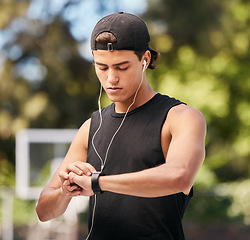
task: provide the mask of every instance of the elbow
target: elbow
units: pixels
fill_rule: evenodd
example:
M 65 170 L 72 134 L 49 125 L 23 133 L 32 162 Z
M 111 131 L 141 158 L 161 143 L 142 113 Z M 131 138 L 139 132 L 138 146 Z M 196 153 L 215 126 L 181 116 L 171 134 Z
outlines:
M 194 183 L 194 180 L 191 174 L 188 173 L 190 172 L 185 169 L 183 169 L 180 173 L 177 178 L 177 184 L 179 192 L 185 192 L 183 193 L 189 192 Z
M 45 222 L 49 220 L 51 219 L 48 219 L 44 216 L 45 215 L 41 213 L 44 211 L 40 210 L 40 208 L 38 204 L 36 207 L 36 213 L 38 217 L 38 218 L 41 222 Z
M 179 174 L 177 174 L 177 181 L 180 188 L 181 192 L 189 192 L 189 191 L 192 187 L 195 181 L 196 176 L 204 160 L 205 156 L 205 152 L 202 148 L 199 152 L 198 150 L 196 154 L 198 160 L 194 161 L 197 164 L 193 164 L 185 166 L 180 169 L 179 170 Z
M 185 192 L 183 193 L 189 192 L 193 185 L 193 183 L 194 182 L 190 181 L 190 179 L 182 179 L 180 182 L 180 192 Z
M 36 213 L 38 218 L 41 222 L 45 222 L 50 220 L 54 217 L 52 217 L 53 212 L 51 208 L 48 208 L 48 206 L 46 206 L 46 202 L 44 200 L 42 196 L 42 194 L 41 194 L 36 206 Z
M 47 217 L 45 214 L 43 214 L 36 209 L 37 216 L 40 221 L 42 222 L 46 222 L 52 219 L 52 218 Z
M 45 222 L 61 216 L 65 211 L 71 198 L 72 197 L 61 198 L 58 201 L 58 195 L 53 197 L 53 193 L 51 196 L 51 193 L 44 191 L 43 191 L 40 196 L 40 197 L 36 206 L 36 211 L 38 218 L 41 222 Z
M 41 215 L 37 206 L 36 208 L 36 213 L 38 218 L 41 222 L 45 222 L 46 220 L 42 215 L 42 213 Z
M 45 210 L 43 206 L 44 205 L 43 202 L 43 197 L 42 199 L 43 191 L 40 195 L 39 199 L 36 206 L 36 213 L 38 218 L 41 222 L 45 222 L 49 220 L 49 219 L 46 218 Z

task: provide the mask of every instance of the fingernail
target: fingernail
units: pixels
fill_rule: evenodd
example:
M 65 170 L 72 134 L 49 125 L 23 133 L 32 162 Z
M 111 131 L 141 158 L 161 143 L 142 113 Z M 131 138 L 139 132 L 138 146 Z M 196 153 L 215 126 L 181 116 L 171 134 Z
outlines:
M 87 172 L 87 175 L 90 176 L 91 176 L 91 172 Z
M 82 174 L 84 173 L 81 171 L 79 171 L 80 176 Z

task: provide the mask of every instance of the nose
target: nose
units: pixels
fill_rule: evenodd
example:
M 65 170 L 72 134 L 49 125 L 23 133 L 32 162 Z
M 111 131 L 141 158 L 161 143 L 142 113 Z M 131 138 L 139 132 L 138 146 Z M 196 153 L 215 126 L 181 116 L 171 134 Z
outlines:
M 109 69 L 108 74 L 107 82 L 108 81 L 111 85 L 116 85 L 118 83 L 119 79 L 115 70 Z

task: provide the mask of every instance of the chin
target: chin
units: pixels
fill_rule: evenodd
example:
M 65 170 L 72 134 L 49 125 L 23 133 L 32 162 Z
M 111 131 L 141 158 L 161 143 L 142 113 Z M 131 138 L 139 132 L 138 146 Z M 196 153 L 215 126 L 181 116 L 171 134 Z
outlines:
M 122 101 L 120 97 L 108 96 L 109 100 L 115 103 L 118 102 L 122 102 Z
M 107 94 L 108 97 L 110 101 L 115 102 L 113 103 L 118 103 L 131 104 L 131 102 L 133 99 L 134 95 L 130 96 L 119 94 L 120 95 L 116 94 Z

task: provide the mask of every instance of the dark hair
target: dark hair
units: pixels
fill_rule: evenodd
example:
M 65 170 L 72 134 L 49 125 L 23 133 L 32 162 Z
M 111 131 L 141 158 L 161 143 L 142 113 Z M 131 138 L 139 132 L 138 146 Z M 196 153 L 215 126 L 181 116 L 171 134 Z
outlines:
M 115 36 L 112 33 L 108 32 L 103 32 L 97 36 L 96 41 L 98 43 L 105 44 L 109 43 L 113 43 L 117 42 L 117 40 Z M 157 67 L 154 64 L 155 61 L 159 58 L 160 54 L 154 50 L 149 49 L 149 50 L 151 53 L 151 58 L 150 63 L 148 67 L 150 69 L 154 69 Z M 146 50 L 144 51 L 134 51 L 137 56 L 139 60 L 140 61 L 141 61 L 142 57 L 146 51 Z

